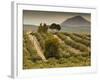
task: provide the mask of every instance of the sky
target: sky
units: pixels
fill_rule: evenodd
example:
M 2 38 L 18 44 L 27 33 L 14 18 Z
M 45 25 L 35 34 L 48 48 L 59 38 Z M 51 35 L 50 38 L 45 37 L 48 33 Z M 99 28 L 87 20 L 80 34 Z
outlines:
M 28 25 L 39 25 L 41 23 L 47 23 L 45 24 L 49 25 L 53 23 L 61 24 L 61 23 L 69 18 L 76 16 L 81 16 L 86 19 L 86 20 L 91 21 L 91 15 L 86 13 L 76 13 L 62 12 L 53 12 L 49 11 L 51 12 L 43 11 L 34 11 L 24 10 L 23 13 L 23 24 Z

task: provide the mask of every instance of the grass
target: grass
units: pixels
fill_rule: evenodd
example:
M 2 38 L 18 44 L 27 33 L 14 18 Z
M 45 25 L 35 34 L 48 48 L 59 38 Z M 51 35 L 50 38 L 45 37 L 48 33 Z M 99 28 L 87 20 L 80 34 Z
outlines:
M 72 57 L 64 58 L 57 59 L 53 58 L 49 58 L 48 61 L 49 62 L 44 62 L 40 60 L 37 60 L 36 63 L 32 64 L 31 63 L 31 68 L 30 66 L 26 68 L 28 69 L 32 69 L 35 68 L 33 69 L 38 68 L 55 68 L 68 67 L 74 67 L 81 66 L 79 67 L 84 66 L 90 66 L 91 64 L 90 65 L 91 60 L 90 62 L 90 57 L 89 56 L 85 57 L 81 56 L 70 56 Z

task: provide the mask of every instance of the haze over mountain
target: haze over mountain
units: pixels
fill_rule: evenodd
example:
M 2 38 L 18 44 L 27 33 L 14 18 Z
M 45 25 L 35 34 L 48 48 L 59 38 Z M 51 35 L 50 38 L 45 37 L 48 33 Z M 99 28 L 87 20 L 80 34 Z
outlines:
M 90 26 L 90 22 L 81 16 L 76 16 L 72 17 L 68 19 L 67 19 L 63 22 L 61 24 L 62 27 L 83 27 L 81 26 L 85 27 L 89 27 Z

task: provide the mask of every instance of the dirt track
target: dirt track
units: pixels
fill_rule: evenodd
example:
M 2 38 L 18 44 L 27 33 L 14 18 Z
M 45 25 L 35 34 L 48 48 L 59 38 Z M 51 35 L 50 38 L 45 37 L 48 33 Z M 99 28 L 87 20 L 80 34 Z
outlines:
M 29 34 L 28 34 L 30 41 L 31 39 L 32 45 L 33 43 L 35 48 L 37 52 L 37 53 L 42 59 L 43 61 L 47 61 L 42 50 L 38 41 L 36 37 Z

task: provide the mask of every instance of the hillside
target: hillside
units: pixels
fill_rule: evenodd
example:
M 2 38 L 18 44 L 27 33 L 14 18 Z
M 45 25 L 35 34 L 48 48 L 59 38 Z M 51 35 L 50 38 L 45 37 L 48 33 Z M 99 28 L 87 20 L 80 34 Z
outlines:
M 49 31 L 48 33 L 37 33 L 37 32 L 33 32 L 31 34 L 24 34 L 23 38 L 24 37 L 24 39 L 25 41 L 24 41 L 24 48 L 23 51 L 25 52 L 23 54 L 24 54 L 24 58 L 23 59 L 24 62 L 23 62 L 23 69 L 33 69 L 33 68 L 56 68 L 56 67 L 74 67 L 74 66 L 90 66 L 91 65 L 91 56 L 90 55 L 91 55 L 91 51 L 90 50 L 91 50 L 91 45 L 90 45 L 91 43 L 90 43 L 91 37 L 90 34 L 68 33 L 68 32 L 58 32 L 58 33 L 50 33 Z M 30 35 L 32 39 L 34 39 L 34 40 L 30 40 L 30 38 L 28 37 Z M 46 62 L 44 61 L 44 57 L 48 60 Z M 34 37 L 37 37 L 34 39 Z M 39 50 L 41 48 L 42 50 Z M 32 37 L 33 36 L 33 38 Z M 33 43 L 35 43 L 33 44 Z M 45 56 L 43 57 L 43 56 Z M 38 48 L 37 47 L 38 47 Z M 39 50 L 39 51 L 38 50 Z
M 90 26 L 90 22 L 86 20 L 86 19 L 81 16 L 75 16 L 73 17 L 72 17 L 68 19 L 61 23 L 61 26 L 64 27 L 78 27 L 76 26 L 81 27 L 89 27 Z

